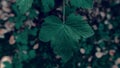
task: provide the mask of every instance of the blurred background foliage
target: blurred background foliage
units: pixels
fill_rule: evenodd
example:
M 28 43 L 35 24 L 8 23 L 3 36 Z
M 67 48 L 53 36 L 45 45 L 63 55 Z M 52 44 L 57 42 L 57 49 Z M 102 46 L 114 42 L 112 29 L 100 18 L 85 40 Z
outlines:
M 95 33 L 94 36 L 84 40 L 80 40 L 80 51 L 74 54 L 74 56 L 66 63 L 65 64 L 60 61 L 61 60 L 60 56 L 54 54 L 53 50 L 50 46 L 50 43 L 45 43 L 41 41 L 38 39 L 39 31 L 38 31 L 40 27 L 44 17 L 51 14 L 56 15 L 61 14 L 61 12 L 54 9 L 52 11 L 48 10 L 42 10 L 45 12 L 51 11 L 47 14 L 43 13 L 41 10 L 41 6 L 39 0 L 34 0 L 33 6 L 24 16 L 18 15 L 21 13 L 21 14 L 28 10 L 28 9 L 18 12 L 18 7 L 14 6 L 17 4 L 14 4 L 15 0 L 0 0 L 0 59 L 1 59 L 5 56 L 10 56 L 12 59 L 12 63 L 11 65 L 10 61 L 3 63 L 6 65 L 5 68 L 120 68 L 120 20 L 120 0 L 94 0 L 94 7 L 91 9 L 83 9 L 81 8 L 77 9 L 77 12 L 86 18 L 89 23 L 94 30 Z M 62 1 L 60 0 L 56 0 L 56 7 L 59 6 Z M 27 29 L 29 28 L 32 30 Z M 13 38 L 16 37 L 16 39 Z M 18 23 L 13 23 L 16 22 Z M 24 27 L 29 27 L 27 28 Z

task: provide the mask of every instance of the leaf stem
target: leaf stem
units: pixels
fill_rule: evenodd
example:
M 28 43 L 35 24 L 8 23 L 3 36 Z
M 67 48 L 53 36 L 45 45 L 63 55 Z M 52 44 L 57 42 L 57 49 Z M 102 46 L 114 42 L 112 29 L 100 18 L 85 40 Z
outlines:
M 63 0 L 63 25 L 65 22 L 65 1 Z

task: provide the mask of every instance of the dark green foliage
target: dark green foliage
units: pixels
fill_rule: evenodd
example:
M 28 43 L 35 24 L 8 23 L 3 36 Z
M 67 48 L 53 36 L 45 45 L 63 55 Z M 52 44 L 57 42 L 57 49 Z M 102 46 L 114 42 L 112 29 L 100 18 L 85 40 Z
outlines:
M 75 15 L 74 13 L 72 14 L 71 14 L 68 16 L 66 21 L 65 22 L 64 24 L 60 19 L 55 16 L 50 16 L 46 18 L 45 17 L 45 21 L 42 25 L 41 32 L 40 30 L 40 35 L 39 39 L 45 42 L 51 41 L 51 45 L 54 50 L 55 53 L 61 56 L 64 62 L 68 61 L 71 57 L 71 55 L 72 57 L 75 50 L 79 50 L 79 45 L 78 47 L 79 41 L 82 37 L 85 38 L 92 36 L 94 33 L 90 26 L 87 23 L 80 15 Z
M 15 22 L 15 27 L 16 31 L 14 31 L 12 35 L 14 35 L 15 44 L 14 44 L 16 51 L 13 57 L 13 66 L 16 68 L 17 66 L 15 65 L 20 65 L 17 67 L 22 68 L 25 66 L 21 63 L 23 62 L 27 63 L 36 57 L 36 51 L 32 48 L 30 47 L 34 47 L 34 46 L 36 42 L 38 43 L 38 41 L 35 41 L 39 34 L 39 39 L 44 42 L 49 42 L 51 43 L 51 47 L 49 48 L 52 48 L 54 53 L 57 55 L 61 56 L 62 60 L 64 63 L 70 60 L 71 57 L 72 59 L 73 54 L 79 50 L 79 40 L 84 39 L 82 38 L 87 38 L 93 35 L 94 33 L 92 29 L 88 24 L 86 20 L 84 20 L 82 16 L 78 14 L 77 15 L 75 9 L 80 7 L 85 8 L 91 8 L 92 3 L 92 0 L 87 4 L 87 2 L 82 1 L 82 0 L 76 4 L 74 4 L 78 1 L 71 0 L 67 8 L 63 0 L 62 3 L 58 6 L 57 7 L 55 6 L 57 1 L 55 0 L 39 0 L 41 1 L 35 0 L 16 0 L 16 2 L 12 5 L 12 9 L 15 14 L 15 17 L 11 17 L 10 20 L 11 22 Z M 36 25 L 30 27 L 31 24 L 28 21 L 29 25 L 25 25 L 27 24 L 25 22 L 30 19 L 33 20 L 37 19 L 38 13 L 42 14 L 41 13 L 41 12 L 45 14 L 42 15 L 45 15 L 45 18 L 40 18 L 44 20 L 43 24 L 42 24 L 40 29 L 37 23 L 31 23 Z M 53 14 L 51 15 L 46 15 L 50 12 L 56 9 L 56 8 L 60 8 L 63 15 L 62 15 L 63 17 L 61 18 Z M 50 57 L 47 57 L 47 53 L 44 53 L 43 56 L 47 58 L 46 59 Z M 48 68 L 52 66 L 50 63 L 47 67 L 49 67 Z M 35 9 L 36 5 L 39 9 L 37 10 Z M 73 6 L 75 8 L 70 7 L 69 5 Z M 82 3 L 86 4 L 87 5 L 82 5 Z M 68 1 L 66 0 L 66 4 Z M 62 6 L 62 8 L 59 7 Z M 31 38 L 28 37 L 31 36 Z M 7 65 L 9 64 L 7 63 L 6 63 Z M 70 10 L 65 10 L 68 9 Z M 39 47 L 41 44 L 40 42 L 40 44 Z M 15 61 L 18 60 L 17 62 Z M 91 7 L 88 7 L 89 6 Z
M 42 8 L 43 12 L 47 12 L 51 11 L 52 8 L 53 10 L 55 3 L 54 4 L 55 0 L 41 0 L 43 8 L 42 6 Z
M 12 68 L 12 64 L 8 62 L 2 62 L 5 64 L 5 68 Z
M 28 30 L 26 29 L 27 30 L 22 31 L 24 32 L 18 33 L 14 36 L 16 36 L 16 41 L 17 43 L 26 44 L 28 43 Z
M 21 14 L 23 14 L 27 12 L 31 7 L 34 0 L 16 0 L 16 3 Z
M 118 60 L 116 59 L 120 57 L 119 50 L 120 46 L 118 41 L 116 42 L 114 41 L 116 38 L 119 39 L 120 35 L 120 26 L 119 28 L 120 21 L 120 17 L 115 13 L 120 13 L 118 12 L 113 12 L 116 5 L 114 1 L 114 5 L 113 6 L 110 2 L 109 8 L 107 7 L 102 8 L 100 7 L 107 4 L 102 3 L 102 1 L 97 3 L 99 5 L 95 5 L 97 0 L 44 0 L 16 0 L 16 2 L 12 3 L 11 4 L 11 9 L 14 16 L 10 17 L 5 21 L 0 19 L 0 28 L 1 29 L 7 28 L 5 27 L 1 27 L 1 26 L 5 25 L 6 21 L 13 22 L 15 24 L 14 25 L 13 29 L 9 32 L 4 34 L 6 38 L 2 39 L 0 37 L 0 58 L 7 55 L 12 57 L 12 63 L 6 62 L 8 61 L 4 62 L 4 63 L 6 67 L 4 68 L 88 68 L 88 66 L 92 67 L 93 68 L 109 68 L 113 66 L 115 62 L 112 61 Z M 101 15 L 96 16 L 96 9 L 99 9 L 100 13 L 97 14 L 99 14 L 103 12 L 112 16 L 108 21 L 107 19 L 107 15 L 104 19 Z M 106 53 L 106 54 L 99 58 L 96 54 L 98 51 L 101 52 L 102 53 Z M 11 36 L 14 36 L 15 43 L 11 44 L 9 40 Z M 110 50 L 114 50 L 117 52 L 112 57 L 109 53 Z M 107 20 L 107 24 L 103 23 Z M 113 28 L 110 27 L 110 25 L 113 25 Z M 101 51 L 97 50 L 99 47 Z M 95 25 L 97 28 L 93 27 Z M 107 1 L 102 0 L 105 2 Z
M 79 7 L 84 8 L 92 8 L 93 6 L 93 0 L 70 0 L 71 7 L 72 6 L 77 8 L 81 8 Z

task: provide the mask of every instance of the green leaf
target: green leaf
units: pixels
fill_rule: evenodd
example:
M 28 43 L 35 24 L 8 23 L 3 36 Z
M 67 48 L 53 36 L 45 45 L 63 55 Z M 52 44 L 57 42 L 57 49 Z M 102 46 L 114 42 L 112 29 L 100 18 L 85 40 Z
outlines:
M 76 15 L 72 13 L 73 14 L 69 15 L 66 22 L 68 22 L 66 24 L 70 26 L 74 32 L 80 36 L 84 37 L 82 38 L 87 38 L 93 35 L 94 33 L 92 29 L 87 22 L 88 21 L 83 20 L 82 16 L 78 15 Z
M 36 36 L 37 34 L 38 29 L 36 28 L 31 29 L 29 30 L 29 34 L 33 36 Z
M 2 63 L 6 64 L 5 65 L 5 67 L 3 68 L 12 68 L 12 64 L 6 61 Z
M 84 21 L 80 15 L 70 14 L 72 15 L 69 15 L 65 23 L 62 22 L 58 17 L 54 16 L 47 16 L 49 17 L 45 18 L 45 22 L 42 25 L 41 31 L 40 32 L 39 39 L 45 42 L 51 41 L 51 45 L 54 50 L 55 53 L 61 56 L 62 56 L 63 62 L 67 62 L 72 56 L 75 50 L 80 48 L 78 48 L 79 39 L 81 39 L 81 37 L 86 38 L 92 36 L 94 33 L 90 26 L 89 26 L 85 20 Z
M 16 3 L 19 9 L 21 14 L 23 14 L 27 12 L 31 7 L 33 2 L 33 0 L 17 0 Z
M 17 43 L 26 44 L 28 43 L 28 33 L 27 29 L 23 31 L 23 32 L 15 34 L 16 38 L 16 41 Z
M 30 48 L 26 45 L 22 45 L 21 48 L 23 50 L 28 50 Z
M 28 61 L 29 60 L 29 56 L 27 54 L 21 53 L 21 57 L 22 61 Z
M 57 32 L 55 36 L 51 41 L 51 45 L 54 50 L 55 53 L 61 56 L 62 56 L 62 60 L 63 62 L 67 62 L 73 55 L 74 52 L 78 46 L 78 42 L 77 35 L 75 38 L 75 34 L 71 31 L 71 29 L 63 27 L 63 28 L 60 29 L 59 32 Z
M 29 14 L 28 18 L 29 17 L 31 19 L 33 19 L 37 17 L 38 15 L 37 11 L 34 9 L 30 9 Z
M 79 7 L 84 8 L 92 8 L 93 6 L 93 0 L 70 0 L 71 7 L 72 6 L 77 8 L 81 8 Z
M 53 9 L 55 4 L 54 1 L 55 0 L 41 0 L 42 4 L 43 8 L 42 6 L 43 10 L 42 8 L 43 12 L 48 12 L 52 9 Z
M 65 6 L 65 15 L 67 16 L 72 13 L 75 12 L 76 12 L 76 8 L 68 6 Z
M 34 58 L 36 55 L 35 50 L 30 50 L 29 52 L 29 56 L 30 58 Z
M 14 68 L 23 68 L 23 63 L 22 65 L 21 60 L 22 60 L 20 55 L 19 57 L 17 53 L 13 56 L 12 61 L 13 66 L 14 64 Z M 18 52 L 21 53 L 21 52 L 22 51 Z
M 16 24 L 15 22 L 15 28 L 18 29 L 23 25 L 24 21 L 26 18 L 26 16 L 17 16 L 16 18 L 15 16 L 15 20 Z
M 42 24 L 42 27 L 40 33 L 40 39 L 45 42 L 47 42 L 51 40 L 55 35 L 59 29 L 62 25 L 62 21 L 58 18 L 55 16 L 47 16 L 49 17 L 45 18 L 45 22 Z

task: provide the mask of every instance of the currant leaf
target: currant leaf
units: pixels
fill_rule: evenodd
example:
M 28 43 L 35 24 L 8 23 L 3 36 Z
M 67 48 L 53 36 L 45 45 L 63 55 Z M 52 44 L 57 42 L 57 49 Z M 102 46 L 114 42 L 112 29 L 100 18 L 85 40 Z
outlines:
M 39 39 L 42 41 L 46 42 L 51 41 L 51 46 L 56 54 L 60 55 L 62 58 L 64 63 L 65 62 L 66 62 L 72 57 L 75 50 L 78 49 L 79 45 L 78 46 L 79 42 L 79 39 L 81 39 L 81 37 L 86 38 L 92 36 L 94 33 L 92 29 L 88 24 L 82 17 L 82 16 L 74 14 L 73 12 L 72 14 L 71 14 L 68 16 L 66 21 L 65 22 L 64 24 L 58 17 L 54 16 L 50 16 L 46 18 L 45 17 L 45 21 L 42 25 L 42 27 L 39 35 Z

